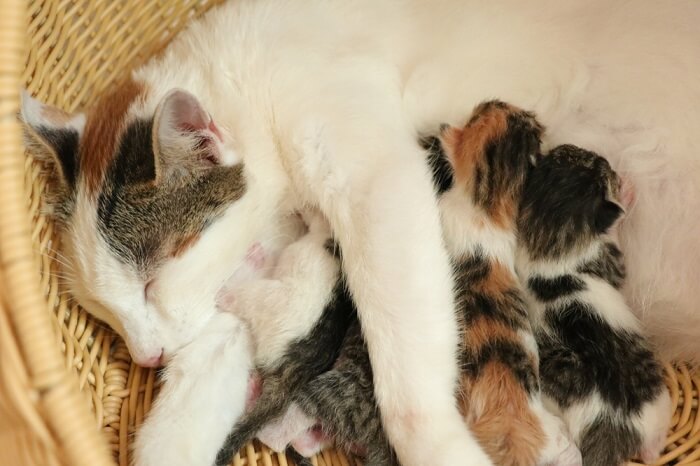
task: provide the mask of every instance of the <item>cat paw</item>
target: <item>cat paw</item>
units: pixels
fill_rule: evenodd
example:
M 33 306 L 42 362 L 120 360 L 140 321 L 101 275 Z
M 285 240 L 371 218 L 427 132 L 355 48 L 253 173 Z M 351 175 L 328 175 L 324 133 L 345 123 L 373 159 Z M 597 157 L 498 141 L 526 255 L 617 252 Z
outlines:
M 247 265 L 248 265 L 255 270 L 260 270 L 264 268 L 266 264 L 267 256 L 261 244 L 256 242 L 249 249 L 246 254 L 245 260 Z
M 537 463 L 541 466 L 582 466 L 583 462 L 581 453 L 561 419 L 546 411 L 541 413 L 544 430 L 548 433 L 546 445 L 542 453 L 540 461 Z
M 646 442 L 643 446 L 642 450 L 640 454 L 640 459 L 646 464 L 654 464 L 658 460 L 665 445 L 666 439 L 666 432 L 659 432 L 651 439 Z
M 296 438 L 294 440 L 291 445 L 298 453 L 305 457 L 311 457 L 332 444 L 331 438 L 327 436 L 320 425 L 316 425 Z
M 543 466 L 582 466 L 583 462 L 581 452 L 573 443 L 569 443 L 567 447 L 554 458 L 544 464 Z

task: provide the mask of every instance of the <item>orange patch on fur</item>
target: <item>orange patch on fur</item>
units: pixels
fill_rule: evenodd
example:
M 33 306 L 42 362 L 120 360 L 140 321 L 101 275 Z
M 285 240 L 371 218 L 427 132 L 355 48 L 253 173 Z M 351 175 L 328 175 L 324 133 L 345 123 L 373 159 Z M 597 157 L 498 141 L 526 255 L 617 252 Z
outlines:
M 474 118 L 461 130 L 452 127 L 444 133 L 441 139 L 451 159 L 455 172 L 455 182 L 473 190 L 477 168 L 480 168 L 485 177 L 490 168 L 484 159 L 485 149 L 489 142 L 504 136 L 508 129 L 508 114 L 517 110 L 512 106 L 483 108 L 482 104 L 474 110 Z M 496 199 L 491 209 L 487 212 L 497 226 L 504 228 L 511 228 L 516 210 L 515 201 L 505 194 Z
M 200 236 L 199 234 L 194 234 L 184 238 L 176 244 L 174 248 L 171 253 L 171 257 L 175 258 L 180 256 L 196 243 L 199 240 Z
M 520 344 L 516 331 L 500 322 L 481 316 L 470 322 L 470 326 L 464 330 L 463 337 L 463 341 L 464 347 L 472 350 L 477 351 L 484 346 L 494 341 L 511 341 Z
M 540 421 L 529 406 L 529 397 L 509 370 L 500 363 L 493 362 L 486 365 L 477 380 L 469 381 L 470 392 L 460 398 L 460 408 L 475 437 L 484 450 L 498 466 L 534 466 L 544 445 L 545 437 Z M 462 386 L 467 381 L 462 380 Z
M 474 121 L 469 123 L 462 133 L 462 139 L 460 145 L 460 152 L 461 158 L 467 158 L 472 157 L 476 159 L 483 157 L 485 148 L 489 141 L 492 141 L 504 135 L 508 128 L 507 116 L 509 112 L 507 110 L 496 108 L 490 108 L 482 113 L 479 113 Z M 459 160 L 454 161 L 459 163 Z M 471 173 L 466 174 L 471 176 Z
M 114 156 L 118 140 L 124 125 L 124 119 L 130 106 L 138 97 L 144 93 L 144 86 L 130 79 L 112 92 L 102 96 L 92 108 L 86 123 L 85 129 L 80 148 L 80 170 L 86 184 L 88 193 L 94 195 L 99 189 L 110 161 Z
M 455 178 L 457 182 L 468 183 L 472 181 L 477 166 L 483 164 L 484 150 L 489 141 L 495 140 L 505 134 L 508 128 L 507 117 L 508 111 L 497 108 L 490 108 L 484 111 L 480 106 L 474 111 L 475 119 L 469 122 L 463 130 L 448 130 L 449 136 L 442 140 L 451 158 L 455 171 Z
M 486 278 L 475 285 L 475 290 L 480 292 L 489 296 L 497 297 L 503 294 L 516 285 L 516 280 L 512 272 L 507 269 L 502 263 L 495 261 L 490 261 L 490 271 Z
M 505 229 L 510 229 L 514 226 L 516 211 L 516 204 L 513 198 L 504 193 L 497 201 L 489 213 L 495 224 L 499 227 Z

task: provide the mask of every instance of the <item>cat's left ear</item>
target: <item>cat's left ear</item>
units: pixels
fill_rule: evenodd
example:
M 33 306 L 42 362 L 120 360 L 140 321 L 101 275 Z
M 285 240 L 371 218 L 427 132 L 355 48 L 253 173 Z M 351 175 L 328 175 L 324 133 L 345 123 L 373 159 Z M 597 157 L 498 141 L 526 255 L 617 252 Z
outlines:
M 625 214 L 625 210 L 618 202 L 607 199 L 605 199 L 601 204 L 596 213 L 594 224 L 597 233 L 605 233 Z
M 201 103 L 193 94 L 181 89 L 174 89 L 169 92 L 159 104 L 154 117 L 153 150 L 155 157 L 156 183 L 190 172 L 204 170 L 217 166 L 230 166 L 239 162 L 238 155 L 225 144 L 225 136 Z
M 23 124 L 25 145 L 34 158 L 42 162 L 48 184 L 47 199 L 49 205 L 56 205 L 62 203 L 76 188 L 79 166 L 79 146 L 86 120 L 85 114 L 81 113 L 70 114 L 60 109 L 44 103 L 34 98 L 27 91 L 22 91 L 20 118 Z
M 619 184 L 615 190 L 612 184 L 609 185 L 604 199 L 596 214 L 595 225 L 596 229 L 599 233 L 603 233 L 610 229 L 620 218 L 624 216 L 631 207 L 634 202 L 634 189 L 630 181 L 624 177 L 615 173 L 613 177 L 618 180 Z
M 463 134 L 463 129 L 451 126 L 447 124 L 444 124 L 440 126 L 439 140 L 447 159 L 452 167 L 455 168 L 455 155 L 460 141 L 461 141 Z

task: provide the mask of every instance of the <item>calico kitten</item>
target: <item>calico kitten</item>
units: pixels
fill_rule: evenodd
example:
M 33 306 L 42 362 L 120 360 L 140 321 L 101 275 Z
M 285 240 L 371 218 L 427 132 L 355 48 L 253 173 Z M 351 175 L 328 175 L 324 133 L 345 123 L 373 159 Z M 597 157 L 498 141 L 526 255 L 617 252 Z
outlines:
M 664 385 L 662 369 L 634 316 L 619 292 L 625 276 L 623 256 L 617 245 L 614 226 L 623 214 L 620 179 L 603 156 L 566 144 L 556 148 L 538 163 L 525 183 L 518 222 L 519 238 L 518 271 L 527 288 L 541 358 L 540 375 L 543 393 L 553 401 L 581 449 L 584 466 L 614 466 L 637 455 L 647 463 L 654 463 L 662 449 L 671 414 L 669 395 Z
M 430 162 L 433 167 L 446 239 L 455 262 L 456 292 L 463 335 L 462 353 L 463 373 L 459 398 L 462 410 L 483 446 L 497 464 L 508 465 L 552 464 L 566 466 L 580 464 L 580 453 L 570 444 L 562 423 L 544 409 L 539 399 L 536 347 L 514 269 L 515 225 L 519 193 L 531 164 L 538 155 L 542 128 L 532 115 L 500 102 L 488 102 L 478 106 L 465 129 L 447 128 L 440 139 L 426 140 Z M 371 366 L 358 321 L 351 325 L 343 343 L 340 356 L 332 369 L 316 378 L 292 396 L 297 413 L 279 431 L 296 432 L 289 424 L 309 427 L 317 421 L 345 449 L 364 448 L 368 465 L 394 464 L 396 460 L 384 436 L 373 392 Z M 295 442 L 305 444 L 304 454 L 312 454 L 320 448 L 320 442 L 315 447 L 312 432 Z M 449 161 L 442 153 L 442 145 L 448 151 Z M 280 308 L 267 310 L 279 314 Z
M 439 199 L 446 245 L 454 263 L 457 306 L 462 331 L 461 372 L 459 403 L 460 409 L 481 445 L 497 465 L 580 464 L 580 454 L 571 443 L 561 421 L 545 410 L 540 398 L 538 375 L 538 354 L 521 288 L 515 272 L 516 224 L 520 195 L 528 174 L 539 157 L 543 128 L 532 114 L 499 101 L 490 101 L 479 105 L 465 128 L 444 127 L 440 138 L 453 172 L 451 185 Z

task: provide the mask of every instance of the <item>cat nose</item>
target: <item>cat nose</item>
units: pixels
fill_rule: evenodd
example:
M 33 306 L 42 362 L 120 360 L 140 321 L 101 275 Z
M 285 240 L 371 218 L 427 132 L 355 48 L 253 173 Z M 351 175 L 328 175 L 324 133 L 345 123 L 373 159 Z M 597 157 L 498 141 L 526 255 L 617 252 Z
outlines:
M 160 353 L 156 356 L 154 356 L 150 357 L 143 361 L 138 364 L 142 366 L 142 367 L 153 368 L 159 367 L 162 365 L 163 359 L 163 355 L 164 353 L 162 348 L 161 347 Z

